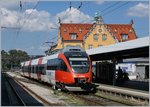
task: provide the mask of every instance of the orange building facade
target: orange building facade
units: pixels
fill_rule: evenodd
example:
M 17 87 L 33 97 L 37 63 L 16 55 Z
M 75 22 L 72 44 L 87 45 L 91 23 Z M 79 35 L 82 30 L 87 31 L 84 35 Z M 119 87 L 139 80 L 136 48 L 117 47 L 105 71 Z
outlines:
M 60 30 L 58 36 L 58 42 L 56 48 L 53 50 L 64 48 L 62 47 L 69 46 L 80 46 L 86 50 L 88 49 L 95 48 L 100 46 L 104 46 L 114 44 L 120 42 L 124 42 L 130 40 L 136 39 L 137 37 L 135 31 L 133 27 L 133 23 L 125 24 L 104 24 L 102 18 L 100 17 L 97 18 L 99 19 L 95 22 L 97 23 L 90 24 L 68 23 L 61 23 L 60 26 Z

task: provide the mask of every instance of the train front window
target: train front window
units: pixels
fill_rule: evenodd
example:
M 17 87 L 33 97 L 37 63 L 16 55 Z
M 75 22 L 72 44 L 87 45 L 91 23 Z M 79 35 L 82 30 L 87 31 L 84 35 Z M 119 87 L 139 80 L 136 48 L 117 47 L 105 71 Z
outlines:
M 88 72 L 89 68 L 89 62 L 88 58 L 69 58 L 70 64 L 73 70 L 73 72 L 80 73 L 84 73 Z

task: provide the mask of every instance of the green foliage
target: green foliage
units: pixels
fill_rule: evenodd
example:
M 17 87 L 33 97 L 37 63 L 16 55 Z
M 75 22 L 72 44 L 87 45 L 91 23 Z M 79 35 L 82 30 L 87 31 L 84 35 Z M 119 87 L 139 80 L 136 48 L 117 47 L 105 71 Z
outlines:
M 19 68 L 20 66 L 20 62 L 25 61 L 29 59 L 29 55 L 24 51 L 18 50 L 13 49 L 15 50 L 11 50 L 7 52 L 3 50 L 1 52 L 1 57 L 2 61 L 1 59 L 2 65 L 2 70 L 10 70 L 11 68 L 15 69 L 13 68 Z

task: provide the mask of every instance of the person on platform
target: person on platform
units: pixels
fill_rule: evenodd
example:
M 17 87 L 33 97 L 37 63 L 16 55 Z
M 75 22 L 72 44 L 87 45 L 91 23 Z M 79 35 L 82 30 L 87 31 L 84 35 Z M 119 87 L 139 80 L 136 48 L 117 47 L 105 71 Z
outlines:
M 122 81 L 123 77 L 123 72 L 121 68 L 120 67 L 119 65 L 118 74 L 118 80 L 121 81 Z

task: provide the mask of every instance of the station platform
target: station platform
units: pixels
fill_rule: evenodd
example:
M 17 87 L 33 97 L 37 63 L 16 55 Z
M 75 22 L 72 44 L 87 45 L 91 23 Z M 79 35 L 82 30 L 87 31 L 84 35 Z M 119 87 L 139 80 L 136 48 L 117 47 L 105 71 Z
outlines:
M 128 95 L 134 96 L 142 98 L 143 97 L 145 99 L 149 99 L 149 91 L 145 91 L 134 89 L 122 87 L 115 86 L 103 84 L 98 83 L 94 83 L 96 86 L 97 84 L 97 89 L 99 90 L 103 90 L 117 93 Z
M 126 81 L 122 82 L 118 82 L 117 81 L 116 86 L 121 87 L 133 89 L 144 91 L 147 91 L 148 93 L 149 89 L 149 82 L 147 81 Z

